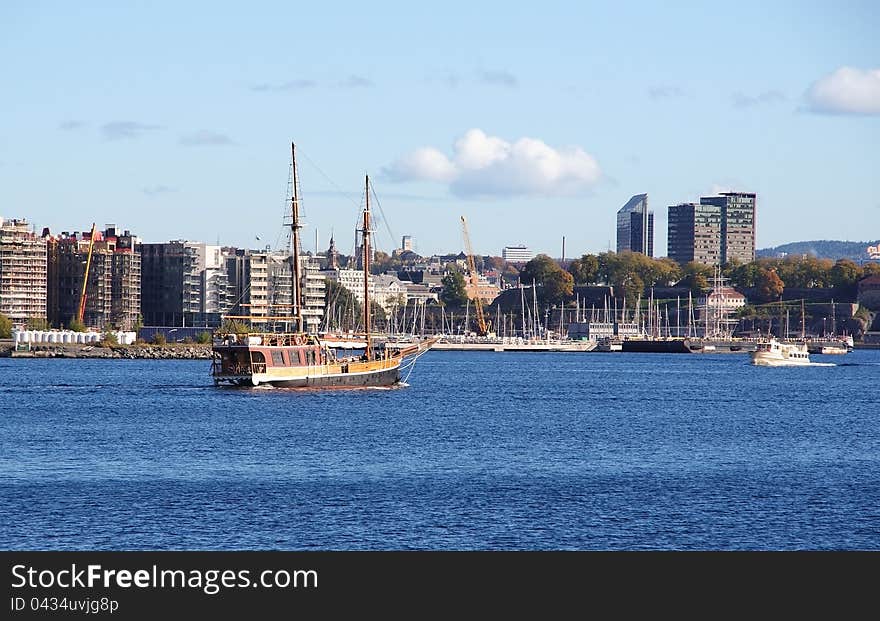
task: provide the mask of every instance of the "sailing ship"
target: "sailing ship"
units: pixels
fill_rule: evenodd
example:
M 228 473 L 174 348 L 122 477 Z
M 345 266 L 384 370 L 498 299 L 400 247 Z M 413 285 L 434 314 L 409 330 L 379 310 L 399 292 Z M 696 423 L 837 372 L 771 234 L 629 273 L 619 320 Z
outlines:
M 292 331 L 284 332 L 216 331 L 212 351 L 212 374 L 215 385 L 250 386 L 268 385 L 289 388 L 322 388 L 388 387 L 401 383 L 401 371 L 412 367 L 418 357 L 430 348 L 435 340 L 429 339 L 404 348 L 393 349 L 375 346 L 371 333 L 371 312 L 369 290 L 371 245 L 370 184 L 368 175 L 365 182 L 366 196 L 362 219 L 363 302 L 364 350 L 362 355 L 337 356 L 336 350 L 327 342 L 305 331 L 301 282 L 299 197 L 294 144 L 292 142 L 291 243 L 292 283 L 291 300 Z

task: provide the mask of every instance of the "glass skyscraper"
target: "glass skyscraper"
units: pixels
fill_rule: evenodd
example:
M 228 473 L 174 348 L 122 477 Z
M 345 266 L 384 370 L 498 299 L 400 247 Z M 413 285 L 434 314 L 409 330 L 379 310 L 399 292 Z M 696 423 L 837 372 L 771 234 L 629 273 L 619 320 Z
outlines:
M 649 210 L 647 194 L 640 194 L 632 197 L 617 213 L 617 244 L 616 249 L 618 253 L 625 251 L 639 252 L 648 256 L 653 256 L 653 233 L 654 223 L 653 212 Z

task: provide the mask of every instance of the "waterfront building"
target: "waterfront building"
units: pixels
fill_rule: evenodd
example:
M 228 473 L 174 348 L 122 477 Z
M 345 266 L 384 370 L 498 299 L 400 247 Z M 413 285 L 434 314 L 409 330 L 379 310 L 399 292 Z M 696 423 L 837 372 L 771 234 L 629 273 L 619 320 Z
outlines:
M 226 252 L 223 247 L 215 245 L 211 246 L 205 245 L 205 265 L 201 275 L 200 287 L 202 292 L 200 309 L 203 314 L 216 315 L 229 313 L 234 302 L 233 292 L 226 267 Z
M 617 222 L 616 226 L 617 240 L 616 249 L 617 253 L 625 251 L 636 252 L 653 257 L 654 217 L 653 211 L 649 210 L 647 193 L 632 196 L 629 200 L 617 213 Z
M 105 329 L 132 330 L 139 321 L 141 313 L 141 257 L 137 249 L 138 239 L 127 230 L 120 233 L 115 225 L 107 225 L 104 231 L 95 230 L 94 241 L 90 232 L 70 233 L 65 231 L 56 236 L 44 231 L 47 248 L 47 318 L 52 325 L 59 327 L 68 325 L 78 314 L 83 291 L 83 282 L 88 268 L 83 319 L 84 326 Z M 89 247 L 92 255 L 89 261 Z
M 701 197 L 700 202 L 704 205 L 713 205 L 719 207 L 721 211 L 720 250 L 720 261 L 722 265 L 734 259 L 744 264 L 755 260 L 756 216 L 756 194 L 743 192 L 724 192 L 717 196 Z
M 396 306 L 405 306 L 408 300 L 406 284 L 393 274 L 376 275 L 372 277 L 375 288 L 375 297 L 373 300 L 388 313 Z
M 352 293 L 355 299 L 362 304 L 364 299 L 363 289 L 364 278 L 364 274 L 363 270 L 350 269 L 344 268 L 338 268 L 334 270 L 325 270 L 321 273 L 328 279 L 339 284 Z M 375 299 L 375 284 L 371 278 L 368 283 L 368 288 L 371 299 Z
M 746 305 L 746 296 L 727 285 L 718 285 L 711 290 L 708 295 L 697 300 L 698 312 L 698 324 L 697 329 L 707 337 L 725 337 L 730 336 L 738 323 L 735 313 Z
M 0 217 L 0 312 L 13 321 L 24 323 L 30 318 L 45 319 L 47 314 L 47 241 L 33 232 L 25 219 L 16 219 L 6 220 Z
M 206 262 L 206 243 L 182 240 L 173 240 L 166 243 L 141 243 L 138 248 L 141 255 L 141 305 L 144 324 L 151 326 L 181 326 L 194 325 L 193 322 L 204 323 L 204 318 L 200 316 L 202 312 L 204 298 L 202 288 L 203 278 Z
M 719 206 L 690 203 L 668 206 L 668 257 L 683 265 L 689 262 L 696 262 L 713 266 L 720 264 L 721 250 L 721 210 Z
M 393 274 L 388 273 L 380 275 L 371 275 L 368 284 L 368 288 L 371 301 L 377 304 L 387 312 L 391 311 L 394 307 L 406 305 L 410 297 L 409 293 L 410 283 L 402 280 Z M 321 273 L 325 278 L 338 283 L 350 291 L 354 298 L 360 304 L 364 304 L 363 285 L 364 274 L 363 270 L 343 269 L 325 270 Z M 425 286 L 423 297 L 428 298 L 432 297 Z
M 326 299 L 326 284 L 325 279 L 321 272 L 320 258 L 316 256 L 301 256 L 303 267 L 302 271 L 303 277 L 303 313 L 306 329 L 310 333 L 317 333 L 323 321 Z
M 407 303 L 411 301 L 424 304 L 432 301 L 439 302 L 439 295 L 438 291 L 439 287 L 430 285 L 425 283 L 413 283 L 404 281 L 405 293 Z
M 246 275 L 248 286 L 244 297 L 252 322 L 281 323 L 289 322 L 295 314 L 292 305 L 292 283 L 291 254 L 286 251 L 248 252 L 245 256 Z M 317 333 L 323 317 L 325 301 L 325 282 L 320 270 L 320 262 L 319 257 L 305 254 L 300 256 L 300 281 L 302 312 L 305 325 L 301 328 L 306 332 Z
M 493 284 L 488 281 L 486 277 L 481 274 L 478 277 L 478 281 L 475 286 L 468 277 L 464 278 L 466 282 L 465 289 L 469 299 L 474 299 L 478 297 L 486 303 L 491 304 L 500 293 L 500 288 L 497 284 Z
M 526 263 L 534 258 L 534 253 L 526 245 L 516 245 L 514 246 L 505 246 L 502 250 L 502 258 L 509 263 Z

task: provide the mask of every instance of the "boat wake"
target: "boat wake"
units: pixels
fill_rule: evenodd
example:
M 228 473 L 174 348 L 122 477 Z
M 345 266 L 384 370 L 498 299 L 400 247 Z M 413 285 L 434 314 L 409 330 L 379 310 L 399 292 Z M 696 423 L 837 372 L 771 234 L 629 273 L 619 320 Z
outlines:
M 817 367 L 834 367 L 839 365 L 832 363 L 814 362 L 810 362 L 808 366 Z

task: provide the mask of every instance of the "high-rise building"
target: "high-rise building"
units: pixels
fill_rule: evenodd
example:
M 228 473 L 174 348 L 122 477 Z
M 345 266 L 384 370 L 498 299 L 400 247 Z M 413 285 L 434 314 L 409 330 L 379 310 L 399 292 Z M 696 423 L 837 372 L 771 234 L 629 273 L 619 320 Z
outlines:
M 302 278 L 303 293 L 302 297 L 303 313 L 306 331 L 317 334 L 323 320 L 325 307 L 326 289 L 325 277 L 321 273 L 320 259 L 316 256 L 305 256 L 301 257 L 303 263 Z
M 224 249 L 220 246 L 214 246 L 205 245 L 205 266 L 201 276 L 201 287 L 202 293 L 201 312 L 207 314 L 225 314 L 230 311 L 233 301 L 233 296 L 226 268 Z
M 174 240 L 167 243 L 150 243 L 140 244 L 142 278 L 141 283 L 142 315 L 145 325 L 154 326 L 182 326 L 193 325 L 196 316 L 201 315 L 203 303 L 202 281 L 205 264 L 205 243 L 182 240 Z
M 95 231 L 93 240 L 91 232 L 69 233 L 65 231 L 55 237 L 45 232 L 47 247 L 47 314 L 49 322 L 56 327 L 66 326 L 78 316 L 80 303 L 83 295 L 83 282 L 88 267 L 88 277 L 85 289 L 83 322 L 86 326 L 102 329 L 112 328 L 130 330 L 137 324 L 141 311 L 141 260 L 137 245 L 137 238 L 127 231 L 120 233 L 115 225 L 107 225 L 104 231 Z
M 721 210 L 721 248 L 720 261 L 722 265 L 733 259 L 737 260 L 741 263 L 748 263 L 755 260 L 756 220 L 756 194 L 741 192 L 724 192 L 717 196 L 701 197 L 701 204 L 717 205 Z
M 506 261 L 512 263 L 526 263 L 534 258 L 534 254 L 526 245 L 518 245 L 514 246 L 505 246 L 502 250 L 502 258 Z
M 30 318 L 46 319 L 47 307 L 47 247 L 45 239 L 35 234 L 24 219 L 5 220 L 0 217 L 0 312 L 15 322 L 25 322 Z
M 404 252 L 413 252 L 413 241 L 412 236 L 408 235 L 404 235 L 402 238 L 401 249 Z
M 699 204 L 687 203 L 669 207 L 668 230 L 668 256 L 681 264 L 694 261 L 708 265 L 722 265 L 733 259 L 745 264 L 755 260 L 755 233 L 756 193 L 727 192 L 718 196 L 702 197 Z
M 709 265 L 719 265 L 721 253 L 721 210 L 719 206 L 691 203 L 668 206 L 668 257 L 683 265 L 693 261 Z
M 653 256 L 654 214 L 648 207 L 648 194 L 633 195 L 629 200 L 617 213 L 617 243 L 616 248 L 618 253 L 625 251 L 629 251 L 641 253 L 647 256 Z
M 265 252 L 246 252 L 244 259 L 246 285 L 244 295 L 246 311 L 242 314 L 250 317 L 250 321 L 265 324 L 290 322 L 293 315 L 292 300 L 293 295 L 291 261 L 290 253 L 286 251 L 269 251 Z M 320 272 L 320 263 L 317 257 L 306 255 L 300 255 L 300 279 L 302 311 L 304 322 L 303 330 L 316 334 L 323 318 L 325 290 L 324 276 Z

